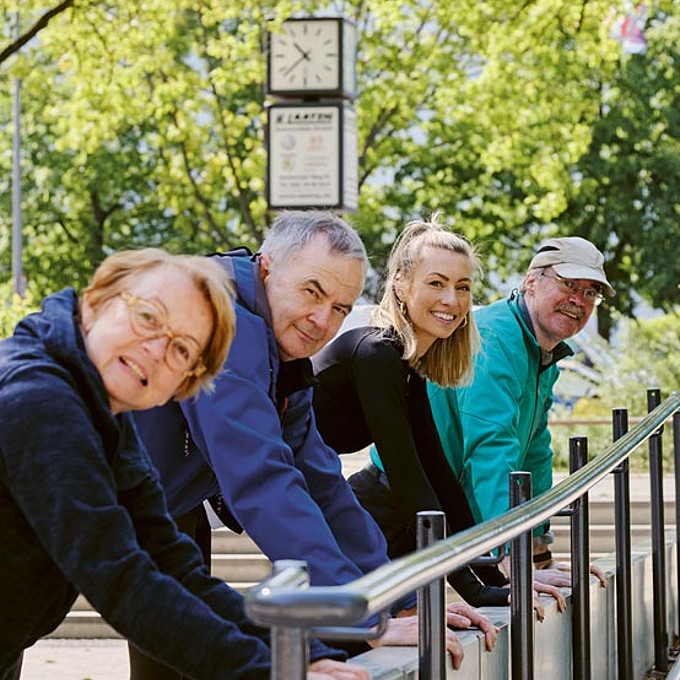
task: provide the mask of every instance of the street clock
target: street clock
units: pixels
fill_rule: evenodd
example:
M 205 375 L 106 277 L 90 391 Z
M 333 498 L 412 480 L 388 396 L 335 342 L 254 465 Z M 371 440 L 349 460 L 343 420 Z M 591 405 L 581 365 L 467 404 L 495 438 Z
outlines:
M 354 25 L 341 18 L 291 18 L 283 22 L 280 29 L 269 33 L 267 57 L 267 93 L 277 97 L 290 99 L 329 98 L 354 99 L 356 95 L 356 30 Z

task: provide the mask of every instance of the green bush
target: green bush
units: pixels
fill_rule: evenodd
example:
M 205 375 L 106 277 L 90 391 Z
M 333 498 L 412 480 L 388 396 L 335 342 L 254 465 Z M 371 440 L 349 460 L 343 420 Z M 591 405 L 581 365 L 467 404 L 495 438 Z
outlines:
M 628 409 L 629 422 L 632 427 L 636 418 L 643 417 L 647 412 L 647 389 L 657 387 L 661 389 L 662 400 L 680 388 L 680 312 L 675 312 L 649 320 L 625 322 L 616 347 L 611 350 L 612 358 L 597 367 L 600 377 L 595 397 L 580 400 L 570 414 L 564 406 L 556 406 L 551 413 L 551 421 L 571 420 L 573 424 L 564 425 L 558 424 L 551 425 L 556 469 L 568 469 L 568 441 L 571 436 L 587 436 L 590 456 L 600 454 L 612 442 L 611 410 L 620 406 Z M 673 469 L 673 449 L 672 430 L 668 425 L 664 430 L 663 442 L 664 464 L 667 472 Z M 636 470 L 644 470 L 648 468 L 647 444 L 638 448 L 631 458 L 631 467 Z M 578 422 L 586 419 L 606 419 L 608 423 L 600 425 L 585 425 Z

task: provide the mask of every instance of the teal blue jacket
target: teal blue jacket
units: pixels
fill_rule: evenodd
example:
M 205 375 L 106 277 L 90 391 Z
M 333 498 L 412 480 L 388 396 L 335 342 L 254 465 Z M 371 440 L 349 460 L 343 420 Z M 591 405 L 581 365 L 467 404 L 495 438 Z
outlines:
M 473 384 L 463 388 L 444 388 L 428 382 L 428 393 L 434 418 L 446 456 L 461 482 L 477 522 L 484 521 L 502 514 L 509 508 L 508 473 L 515 471 L 528 471 L 532 473 L 533 495 L 538 496 L 552 486 L 552 454 L 547 419 L 552 400 L 552 390 L 559 374 L 556 360 L 573 353 L 565 343 L 560 343 L 553 352 L 552 361 L 542 367 L 540 349 L 530 324 L 528 315 L 523 315 L 519 304 L 520 296 L 514 296 L 477 310 L 475 316 L 482 340 L 482 348 L 476 360 Z

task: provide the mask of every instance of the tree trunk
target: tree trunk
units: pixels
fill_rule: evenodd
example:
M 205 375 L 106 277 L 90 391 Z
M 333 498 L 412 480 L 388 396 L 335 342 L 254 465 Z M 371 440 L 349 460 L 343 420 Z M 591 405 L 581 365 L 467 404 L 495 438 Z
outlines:
M 597 326 L 598 334 L 603 338 L 609 342 L 612 330 L 613 322 L 609 308 L 605 305 L 602 306 L 597 309 Z

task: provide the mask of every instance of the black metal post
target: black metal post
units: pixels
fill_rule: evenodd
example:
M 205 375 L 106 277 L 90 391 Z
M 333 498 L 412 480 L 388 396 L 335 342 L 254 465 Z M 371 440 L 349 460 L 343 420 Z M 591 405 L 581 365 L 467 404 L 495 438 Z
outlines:
M 590 621 L 590 571 L 589 520 L 589 501 L 587 492 L 573 503 L 573 512 L 571 517 L 572 607 L 572 679 L 577 680 L 591 680 Z M 588 462 L 588 437 L 571 437 L 569 441 L 570 473 L 574 472 L 583 466 Z
M 446 676 L 446 627 L 445 578 L 440 578 L 417 590 L 419 634 L 419 680 L 444 680 Z M 445 537 L 445 514 L 440 511 L 422 511 L 417 513 L 417 548 L 422 549 Z
M 529 530 L 511 541 L 511 680 L 534 680 L 534 633 L 532 559 L 532 531 Z M 514 472 L 509 475 L 510 507 L 515 507 L 529 500 L 532 494 L 532 481 L 530 472 Z
M 653 595 L 655 670 L 666 673 L 669 667 L 668 662 L 669 645 L 666 591 L 665 542 L 663 483 L 662 426 L 649 438 L 649 461 L 651 508 Z M 661 393 L 659 388 L 647 389 L 647 400 L 648 412 L 653 411 L 661 402 Z
M 673 431 L 674 453 L 675 483 L 675 497 L 676 499 L 675 506 L 676 554 L 676 585 L 677 591 L 676 595 L 680 600 L 680 411 L 673 414 Z M 680 631 L 680 605 L 678 607 L 678 631 Z
M 616 554 L 616 597 L 618 680 L 633 680 L 632 601 L 632 582 L 630 524 L 630 495 L 628 458 L 614 470 L 615 478 L 615 532 Z M 623 408 L 615 408 L 613 412 L 613 439 L 618 441 L 628 430 L 628 411 Z

